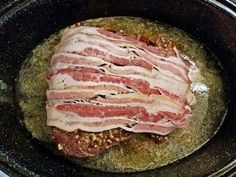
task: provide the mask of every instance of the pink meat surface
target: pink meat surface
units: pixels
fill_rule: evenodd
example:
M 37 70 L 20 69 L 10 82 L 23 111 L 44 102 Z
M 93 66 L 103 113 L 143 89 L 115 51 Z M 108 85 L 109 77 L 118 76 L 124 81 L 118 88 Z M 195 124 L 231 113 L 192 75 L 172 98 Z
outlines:
M 122 132 L 139 133 L 150 133 L 163 136 L 167 135 L 177 128 L 185 127 L 189 122 L 191 114 L 190 101 L 194 100 L 194 96 L 191 92 L 190 87 L 191 81 L 189 74 L 192 70 L 196 70 L 195 64 L 182 55 L 175 47 L 167 55 L 160 47 L 152 46 L 136 38 L 105 30 L 101 28 L 84 26 L 79 26 L 66 29 L 63 34 L 60 44 L 58 45 L 52 58 L 48 79 L 49 88 L 47 92 L 47 125 L 55 127 L 53 136 L 56 143 L 64 147 L 66 154 L 80 157 L 96 155 L 105 149 L 110 147 L 118 143 L 118 141 L 109 146 L 105 139 L 103 145 L 93 151 L 84 153 L 79 151 L 74 137 L 79 132 L 83 134 L 90 132 L 96 133 L 101 132 L 106 132 L 110 130 L 122 130 L 120 136 L 122 141 L 127 139 L 131 136 Z M 76 150 L 72 150 L 65 144 L 70 144 Z M 87 147 L 87 144 L 79 147 Z

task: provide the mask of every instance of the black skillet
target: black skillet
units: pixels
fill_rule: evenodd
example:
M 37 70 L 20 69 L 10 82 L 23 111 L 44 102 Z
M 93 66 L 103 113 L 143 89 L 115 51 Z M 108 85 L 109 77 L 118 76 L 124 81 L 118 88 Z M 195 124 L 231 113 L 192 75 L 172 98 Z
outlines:
M 128 0 L 13 0 L 11 1 L 1 0 L 0 19 L 0 168 L 5 172 L 11 176 L 58 176 L 62 177 L 75 176 L 95 176 L 99 177 L 118 176 L 148 177 L 155 176 L 183 177 L 198 176 L 210 176 L 229 175 L 236 171 L 236 78 L 236 6 L 227 0 L 221 2 L 212 0 Z M 45 148 L 36 140 L 31 138 L 30 134 L 20 124 L 18 119 L 21 115 L 15 101 L 15 80 L 21 64 L 31 50 L 35 48 L 41 41 L 60 29 L 79 21 L 91 18 L 109 16 L 121 16 L 121 15 L 142 17 L 155 20 L 161 21 L 183 29 L 202 42 L 220 59 L 226 76 L 229 82 L 229 92 L 230 102 L 229 109 L 224 122 L 217 134 L 205 145 L 195 153 L 177 162 L 151 171 L 128 174 L 123 174 L 105 173 L 80 167 L 75 165 L 68 161 L 54 155 Z

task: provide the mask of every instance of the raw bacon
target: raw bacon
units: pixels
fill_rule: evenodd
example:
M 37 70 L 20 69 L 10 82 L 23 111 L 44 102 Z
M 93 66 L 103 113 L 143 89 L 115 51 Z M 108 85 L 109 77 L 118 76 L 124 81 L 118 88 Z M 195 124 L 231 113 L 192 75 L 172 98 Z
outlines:
M 77 146 L 79 142 L 83 144 L 79 147 L 87 147 L 88 145 L 76 140 L 72 136 L 79 132 L 83 134 L 122 130 L 122 132 L 145 133 L 149 133 L 166 136 L 175 129 L 183 127 L 189 123 L 191 112 L 190 104 L 194 97 L 190 89 L 191 77 L 197 69 L 194 63 L 181 53 L 174 47 L 172 51 L 167 55 L 161 48 L 149 45 L 144 42 L 133 37 L 105 30 L 101 28 L 84 26 L 79 26 L 66 29 L 63 34 L 60 44 L 56 47 L 55 52 L 51 60 L 51 66 L 49 71 L 48 80 L 49 89 L 47 92 L 47 125 L 54 127 L 54 133 L 53 137 L 55 142 L 66 148 L 64 152 L 70 155 L 82 157 L 95 155 L 104 150 L 118 143 L 117 140 L 107 146 L 107 141 L 103 141 L 101 146 L 93 151 L 83 153 Z M 124 134 L 122 141 L 131 137 L 127 134 Z M 71 150 L 64 144 L 69 144 L 76 150 Z

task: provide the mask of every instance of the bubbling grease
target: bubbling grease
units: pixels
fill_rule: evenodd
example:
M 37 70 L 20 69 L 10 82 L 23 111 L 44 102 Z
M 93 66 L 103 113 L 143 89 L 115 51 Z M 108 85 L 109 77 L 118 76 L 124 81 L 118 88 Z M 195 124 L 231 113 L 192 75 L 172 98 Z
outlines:
M 82 22 L 87 25 L 102 27 L 109 30 L 118 31 L 125 34 L 135 36 L 139 38 L 143 36 L 153 44 L 157 43 L 165 48 L 173 44 L 181 51 L 187 55 L 193 61 L 197 64 L 203 77 L 197 78 L 191 85 L 191 89 L 195 95 L 197 101 L 195 105 L 192 105 L 192 113 L 190 125 L 186 128 L 176 130 L 168 136 L 168 140 L 163 143 L 157 143 L 143 134 L 135 134 L 132 139 L 124 142 L 119 145 L 108 150 L 98 156 L 94 157 L 80 159 L 69 158 L 74 162 L 86 167 L 97 169 L 104 171 L 123 172 L 141 171 L 156 168 L 168 164 L 184 157 L 197 150 L 213 136 L 220 126 L 223 120 L 227 108 L 226 97 L 227 90 L 221 76 L 220 69 L 214 56 L 209 52 L 200 44 L 191 38 L 183 31 L 173 27 L 157 22 L 153 22 L 139 18 L 125 17 L 111 17 L 107 18 L 92 19 Z M 32 56 L 27 59 L 23 65 L 19 75 L 18 84 L 18 93 L 19 103 L 23 113 L 24 117 L 22 121 L 26 127 L 32 134 L 36 138 L 46 142 L 50 142 L 50 138 L 51 128 L 46 126 L 45 94 L 47 87 L 45 80 L 48 71 L 50 58 L 53 54 L 53 48 L 60 42 L 61 34 L 57 33 L 47 39 L 32 52 Z M 169 39 L 168 43 L 162 41 L 162 36 Z

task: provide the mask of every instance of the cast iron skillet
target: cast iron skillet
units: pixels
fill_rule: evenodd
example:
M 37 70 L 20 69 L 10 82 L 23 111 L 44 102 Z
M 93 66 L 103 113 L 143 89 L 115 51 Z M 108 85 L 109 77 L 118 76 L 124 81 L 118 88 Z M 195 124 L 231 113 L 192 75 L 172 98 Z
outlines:
M 216 176 L 226 174 L 230 174 L 235 171 L 236 161 L 236 49 L 236 22 L 235 5 L 226 2 L 228 7 L 216 1 L 212 0 L 207 1 L 201 0 L 118 0 L 20 0 L 14 0 L 9 5 L 5 0 L 2 2 L 7 4 L 0 12 L 0 125 L 0 163 L 1 169 L 12 176 L 58 176 L 62 177 L 75 176 L 96 176 L 100 177 L 117 176 L 149 177 L 154 176 L 205 176 L 209 175 Z M 80 167 L 75 165 L 68 161 L 52 154 L 28 133 L 25 128 L 21 126 L 18 120 L 20 116 L 18 107 L 15 101 L 15 79 L 22 63 L 32 49 L 51 34 L 65 27 L 81 20 L 98 17 L 111 16 L 121 16 L 121 15 L 142 17 L 167 23 L 183 29 L 202 42 L 220 59 L 226 76 L 229 82 L 229 92 L 230 102 L 229 109 L 224 122 L 217 134 L 205 145 L 195 153 L 175 163 L 151 171 L 128 174 L 119 174 L 105 173 Z

